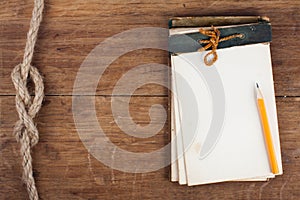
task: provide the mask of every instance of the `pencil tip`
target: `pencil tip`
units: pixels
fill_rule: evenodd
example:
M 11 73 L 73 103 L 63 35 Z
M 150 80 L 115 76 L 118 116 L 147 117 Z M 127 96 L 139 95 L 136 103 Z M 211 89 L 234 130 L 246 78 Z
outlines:
M 256 82 L 256 87 L 259 88 L 258 82 L 257 84 Z

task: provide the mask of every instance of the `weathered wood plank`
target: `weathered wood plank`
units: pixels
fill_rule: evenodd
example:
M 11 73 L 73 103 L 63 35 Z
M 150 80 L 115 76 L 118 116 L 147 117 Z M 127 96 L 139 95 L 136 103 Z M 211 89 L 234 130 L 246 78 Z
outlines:
M 300 177 L 298 172 L 300 167 L 300 144 L 298 138 L 300 119 L 300 98 L 277 98 L 279 124 L 283 159 L 284 175 L 265 183 L 224 183 L 193 187 L 183 187 L 168 180 L 169 167 L 150 173 L 132 174 L 110 169 L 90 155 L 79 138 L 72 115 L 72 97 L 63 95 L 71 95 L 76 74 L 83 60 L 94 47 L 104 40 L 120 32 L 134 28 L 154 26 L 167 28 L 167 18 L 175 16 L 223 15 L 265 15 L 270 17 L 273 27 L 273 41 L 271 45 L 276 96 L 300 96 L 299 44 L 300 2 L 291 0 L 241 1 L 232 0 L 206 1 L 190 0 L 184 1 L 176 0 L 171 2 L 158 0 L 150 1 L 131 0 L 126 2 L 119 0 L 109 0 L 104 3 L 98 0 L 84 1 L 55 0 L 46 2 L 45 16 L 40 30 L 34 62 L 44 76 L 46 97 L 42 109 L 37 118 L 37 122 L 40 133 L 40 141 L 34 149 L 34 172 L 41 198 L 48 199 L 206 199 L 299 199 Z M 21 182 L 21 164 L 18 145 L 12 135 L 13 125 L 17 119 L 13 96 L 15 92 L 10 79 L 10 74 L 14 66 L 21 61 L 33 5 L 33 0 L 9 0 L 0 2 L 0 172 L 0 199 L 27 199 L 26 191 Z M 160 116 L 156 116 L 155 123 L 164 125 L 157 135 L 147 139 L 138 139 L 127 135 L 116 125 L 110 110 L 111 97 L 96 96 L 97 116 L 103 129 L 112 142 L 123 149 L 134 152 L 149 152 L 160 148 L 167 144 L 169 135 L 168 124 L 161 123 Z M 117 81 L 129 70 L 140 64 L 153 63 L 168 64 L 168 53 L 150 48 L 127 53 L 118 59 L 110 66 L 102 77 L 97 89 L 97 95 L 110 95 Z M 129 108 L 134 121 L 143 126 L 150 122 L 148 110 L 152 104 L 161 104 L 167 109 L 167 89 L 151 83 L 138 89 L 134 95 L 146 95 L 150 97 L 133 97 Z M 167 71 L 153 71 L 151 75 L 157 80 L 167 81 Z M 124 104 L 125 100 L 121 98 L 120 105 Z
M 300 164 L 300 143 L 298 139 L 300 119 L 299 113 L 300 107 L 300 98 L 277 98 L 277 103 L 283 162 L 284 175 L 277 177 L 269 182 L 238 183 L 224 183 L 193 187 L 179 186 L 175 183 L 171 183 L 168 178 L 169 167 L 150 173 L 134 174 L 121 172 L 107 167 L 90 155 L 80 140 L 75 127 L 72 114 L 72 97 L 46 97 L 44 105 L 37 119 L 38 127 L 40 131 L 40 141 L 33 151 L 34 163 L 34 171 L 41 198 L 46 199 L 82 199 L 143 199 L 147 198 L 170 199 L 190 199 L 194 198 L 219 199 L 295 199 L 299 198 L 300 178 L 298 171 Z M 1 96 L 0 134 L 0 175 L 1 199 L 27 199 L 27 194 L 21 183 L 21 169 L 19 151 L 19 147 L 12 135 L 12 127 L 17 118 L 14 106 L 14 98 Z M 149 152 L 160 148 L 168 143 L 168 124 L 154 137 L 143 139 L 137 139 L 127 135 L 120 130 L 114 121 L 110 108 L 111 98 L 96 96 L 96 108 L 98 119 L 107 136 L 118 146 L 129 151 L 138 152 Z M 162 104 L 166 109 L 168 97 L 132 97 L 130 103 L 130 112 L 133 119 L 137 124 L 146 125 L 150 120 L 148 111 L 152 104 Z M 125 104 L 125 99 L 120 99 L 118 103 Z M 158 121 L 155 123 L 164 123 Z
M 77 71 L 84 59 L 94 47 L 105 39 L 123 31 L 133 28 L 150 26 L 167 28 L 167 18 L 174 16 L 201 15 L 264 15 L 270 16 L 273 27 L 272 57 L 276 96 L 300 96 L 299 48 L 300 44 L 300 37 L 298 33 L 300 24 L 300 15 L 298 11 L 300 7 L 300 2 L 291 0 L 287 1 L 237 1 L 233 0 L 225 1 L 209 1 L 201 2 L 196 0 L 167 2 L 157 0 L 153 2 L 128 1 L 128 2 L 108 0 L 104 5 L 101 1 L 78 1 L 74 2 L 57 0 L 46 3 L 45 15 L 40 32 L 34 62 L 44 76 L 46 88 L 46 94 L 53 95 L 71 95 Z M 1 26 L 0 35 L 0 95 L 15 94 L 10 78 L 10 74 L 14 66 L 21 61 L 32 8 L 32 1 L 11 0 L 0 3 L 0 22 Z M 97 94 L 104 95 L 110 95 L 115 84 L 121 76 L 131 69 L 138 65 L 151 62 L 164 64 L 168 64 L 168 56 L 166 52 L 151 50 L 141 50 L 128 53 L 115 61 L 102 77 L 97 89 Z M 167 90 L 157 85 L 146 85 L 135 92 L 139 95 L 167 95 Z M 166 81 L 166 72 L 157 72 L 152 75 Z

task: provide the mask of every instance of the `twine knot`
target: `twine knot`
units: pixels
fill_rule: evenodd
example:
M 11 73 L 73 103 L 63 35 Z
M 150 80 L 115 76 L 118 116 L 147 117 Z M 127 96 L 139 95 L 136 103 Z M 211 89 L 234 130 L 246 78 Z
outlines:
M 207 44 L 207 45 L 197 50 L 201 52 L 204 51 L 210 48 L 211 48 L 211 51 L 205 55 L 204 59 L 204 63 L 208 66 L 210 66 L 214 64 L 217 61 L 218 57 L 217 52 L 217 48 L 220 42 L 222 42 L 236 38 L 244 39 L 244 34 L 236 34 L 224 37 L 225 38 L 220 38 L 220 32 L 216 27 L 212 26 L 211 29 L 212 30 L 206 30 L 202 28 L 200 29 L 199 30 L 200 33 L 209 37 L 209 40 L 199 40 L 198 42 L 202 44 Z M 212 57 L 210 60 L 209 57 L 212 56 Z
M 38 131 L 33 120 L 41 107 L 44 96 L 44 87 L 43 80 L 37 69 L 31 65 L 35 45 L 37 38 L 38 31 L 42 18 L 42 14 L 44 6 L 44 0 L 34 0 L 34 7 L 30 24 L 30 27 L 27 36 L 27 40 L 22 64 L 16 65 L 11 74 L 11 77 L 16 90 L 16 108 L 19 118 L 15 125 L 14 134 L 17 140 L 20 144 L 20 150 L 22 158 L 23 174 L 23 180 L 26 186 L 29 197 L 30 200 L 38 200 L 39 198 L 33 175 L 31 151 L 31 148 L 38 143 L 39 137 Z M 27 81 L 30 79 L 34 84 L 34 95 L 32 98 L 27 87 Z
M 29 73 L 22 74 L 23 64 L 18 64 L 14 69 L 11 75 L 13 83 L 15 87 L 16 91 L 16 107 L 19 117 L 19 119 L 15 125 L 14 134 L 18 142 L 27 135 L 31 146 L 32 147 L 38 143 L 39 136 L 38 131 L 35 124 L 33 120 L 36 115 L 41 108 L 42 102 L 44 95 L 44 87 L 42 78 L 37 69 L 29 64 L 28 69 Z M 35 90 L 34 91 L 35 95 L 33 101 L 30 95 L 27 86 L 27 74 L 33 82 L 35 86 Z
M 30 65 L 26 66 L 22 64 L 18 64 L 13 70 L 11 75 L 13 83 L 15 87 L 16 91 L 16 109 L 18 113 L 19 119 L 16 123 L 14 130 L 14 134 L 17 140 L 21 145 L 20 151 L 23 158 L 22 167 L 23 165 L 23 180 L 26 184 L 30 199 L 34 200 L 38 200 L 38 195 L 33 176 L 32 165 L 31 148 L 38 143 L 39 137 L 38 131 L 35 124 L 33 120 L 36 115 L 41 107 L 44 96 L 44 87 L 42 78 L 38 71 L 35 67 Z M 34 91 L 34 95 L 33 100 L 30 95 L 27 86 L 27 78 L 30 78 L 33 82 L 35 86 Z M 21 70 L 26 69 L 28 70 Z

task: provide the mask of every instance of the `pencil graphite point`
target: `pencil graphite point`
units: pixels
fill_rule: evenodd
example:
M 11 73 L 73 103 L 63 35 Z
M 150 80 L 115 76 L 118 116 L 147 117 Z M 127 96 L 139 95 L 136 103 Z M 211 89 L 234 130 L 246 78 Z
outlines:
M 256 83 L 256 87 L 259 88 L 259 86 L 257 82 Z

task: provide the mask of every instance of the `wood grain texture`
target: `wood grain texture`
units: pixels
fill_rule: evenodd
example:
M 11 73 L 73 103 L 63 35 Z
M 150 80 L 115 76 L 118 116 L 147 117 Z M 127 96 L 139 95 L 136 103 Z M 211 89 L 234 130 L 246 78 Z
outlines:
M 204 199 L 220 199 L 226 197 L 225 199 L 264 199 L 297 199 L 300 194 L 300 177 L 299 173 L 300 163 L 300 142 L 298 138 L 300 119 L 299 113 L 300 105 L 300 98 L 277 98 L 278 112 L 283 161 L 284 175 L 267 182 L 239 183 L 224 183 L 193 187 L 180 186 L 176 183 L 171 183 L 168 178 L 169 167 L 150 173 L 134 174 L 121 172 L 107 167 L 90 155 L 78 136 L 72 116 L 72 97 L 46 97 L 45 104 L 38 117 L 37 122 L 41 138 L 39 143 L 34 149 L 33 155 L 34 159 L 34 173 L 40 193 L 42 199 L 121 199 L 167 199 L 191 199 L 200 197 Z M 0 187 L 2 188 L 1 199 L 26 199 L 26 192 L 21 183 L 21 171 L 19 151 L 19 146 L 11 135 L 13 124 L 17 118 L 14 111 L 13 97 L 1 97 L 1 155 L 2 161 L 0 166 L 1 176 Z M 101 126 L 110 140 L 120 147 L 133 152 L 149 152 L 160 148 L 168 143 L 168 123 L 156 136 L 145 139 L 137 139 L 127 135 L 115 124 L 110 108 L 111 98 L 96 96 L 96 108 Z M 168 97 L 132 97 L 130 105 L 131 114 L 135 122 L 139 124 L 149 124 L 148 110 L 152 104 L 161 104 L 166 106 Z M 120 100 L 120 105 L 126 102 Z
M 147 1 L 143 0 L 110 0 L 106 1 L 94 0 L 87 1 L 81 0 L 46 0 L 46 6 L 33 63 L 41 72 L 44 77 L 46 97 L 42 109 L 37 118 L 37 123 L 40 134 L 40 143 L 33 149 L 34 165 L 34 172 L 41 199 L 200 199 L 287 199 L 297 200 L 300 196 L 300 142 L 299 138 L 300 126 L 300 49 L 300 37 L 298 33 L 300 26 L 300 2 L 292 0 L 245 1 L 231 0 L 208 1 L 189 0 L 185 1 L 179 0 L 170 1 L 160 0 Z M 175 16 L 198 16 L 201 15 L 265 15 L 271 18 L 273 29 L 273 40 L 271 48 L 282 152 L 284 175 L 267 182 L 237 183 L 224 183 L 192 187 L 180 186 L 169 181 L 169 167 L 149 173 L 135 174 L 112 170 L 90 155 L 80 139 L 75 127 L 72 111 L 72 91 L 75 78 L 81 64 L 90 51 L 107 38 L 126 30 L 143 27 L 167 27 L 168 18 Z M 21 158 L 19 154 L 19 146 L 12 134 L 13 126 L 17 119 L 14 103 L 15 92 L 10 77 L 13 67 L 21 61 L 33 5 L 33 0 L 7 0 L 0 2 L 0 189 L 0 199 L 27 199 L 27 194 L 21 180 Z M 113 143 L 126 150 L 134 152 L 150 152 L 161 148 L 169 142 L 169 125 L 160 120 L 160 116 L 154 116 L 154 122 L 163 126 L 162 130 L 153 137 L 142 139 L 126 135 L 116 124 L 111 112 L 111 95 L 116 83 L 124 74 L 138 65 L 150 63 L 168 64 L 168 53 L 161 50 L 149 49 L 142 49 L 125 54 L 112 63 L 101 78 L 97 88 L 96 105 L 97 117 L 106 134 Z M 137 89 L 130 101 L 130 113 L 134 121 L 143 127 L 150 122 L 149 110 L 152 105 L 160 104 L 168 108 L 168 89 L 154 84 L 148 84 Z M 155 79 L 167 82 L 167 71 L 154 71 L 150 73 Z M 118 101 L 120 105 L 125 105 L 125 94 L 116 94 L 121 95 Z
M 140 27 L 167 27 L 168 18 L 175 16 L 218 15 L 265 15 L 270 17 L 273 27 L 272 54 L 276 96 L 296 96 L 300 94 L 300 84 L 299 55 L 300 37 L 298 33 L 300 26 L 299 1 L 284 1 L 280 0 L 274 1 L 242 1 L 230 0 L 201 2 L 196 0 L 183 1 L 179 0 L 170 2 L 158 0 L 152 1 L 127 1 L 113 0 L 102 2 L 98 0 L 88 1 L 79 0 L 75 1 L 62 0 L 46 1 L 44 20 L 41 27 L 34 62 L 43 74 L 46 86 L 46 93 L 50 95 L 68 95 L 72 94 L 73 83 L 80 65 L 91 50 L 105 39 L 123 31 Z M 1 26 L 0 37 L 0 70 L 1 77 L 0 94 L 14 94 L 9 75 L 13 67 L 21 61 L 31 14 L 32 6 L 32 0 L 9 0 L 0 3 L 0 22 Z M 98 94 L 110 95 L 114 84 L 122 74 L 137 65 L 149 62 L 168 64 L 167 53 L 163 54 L 154 50 L 148 51 L 144 50 L 131 52 L 116 60 L 102 78 L 102 84 L 97 90 Z M 159 86 L 146 86 L 139 89 L 135 94 L 146 95 L 166 95 L 168 91 Z

